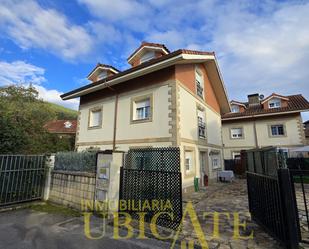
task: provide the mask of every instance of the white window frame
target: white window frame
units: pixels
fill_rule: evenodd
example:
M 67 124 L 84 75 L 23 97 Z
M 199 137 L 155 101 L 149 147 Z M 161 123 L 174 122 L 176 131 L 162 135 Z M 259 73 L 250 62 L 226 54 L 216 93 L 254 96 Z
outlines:
M 218 153 L 219 154 L 214 154 L 211 156 L 211 160 L 212 170 L 216 170 L 221 168 L 220 159 L 220 154 Z
M 107 71 L 100 71 L 97 77 L 97 80 L 101 80 L 107 77 Z
M 190 150 L 185 150 L 184 155 L 184 165 L 186 174 L 193 172 L 193 167 L 194 161 L 193 163 L 194 157 L 194 151 Z
M 140 57 L 140 63 L 143 63 L 152 59 L 155 58 L 155 52 L 153 51 L 148 51 Z
M 233 128 L 230 128 L 230 131 L 231 139 L 240 139 L 244 138 L 244 132 L 242 127 L 237 127 Z M 241 133 L 233 132 L 237 130 L 242 132 Z
M 195 77 L 196 89 L 196 93 L 200 98 L 204 99 L 204 93 L 205 95 L 204 86 L 204 76 L 202 71 L 196 66 L 195 71 Z M 201 95 L 200 96 L 199 86 L 202 91 Z
M 150 118 L 151 116 L 151 107 L 150 98 L 148 98 L 143 100 L 137 101 L 134 102 L 134 121 L 141 120 L 146 120 Z M 139 107 L 138 106 L 139 104 L 143 106 Z
M 235 157 L 240 157 L 241 155 L 241 153 L 239 152 L 232 152 L 232 158 L 235 159 L 237 158 Z
M 232 108 L 231 106 L 232 113 L 239 113 L 240 111 L 240 107 L 237 105 L 232 105 Z M 236 109 L 235 110 L 235 108 L 236 108 Z
M 273 137 L 281 137 L 286 135 L 285 126 L 282 124 L 276 124 L 274 125 L 270 125 L 270 135 Z M 279 134 L 279 127 L 282 127 L 283 134 Z M 277 134 L 274 134 L 273 132 L 273 128 L 275 128 Z
M 268 106 L 270 109 L 275 108 L 280 108 L 281 106 L 281 99 L 277 98 L 272 98 L 272 99 L 268 101 Z
M 88 128 L 90 129 L 101 128 L 102 124 L 103 116 L 103 108 L 101 107 L 93 107 L 95 108 L 91 108 L 89 111 Z M 95 113 L 98 113 L 100 115 L 97 123 L 94 124 L 94 122 L 93 118 Z

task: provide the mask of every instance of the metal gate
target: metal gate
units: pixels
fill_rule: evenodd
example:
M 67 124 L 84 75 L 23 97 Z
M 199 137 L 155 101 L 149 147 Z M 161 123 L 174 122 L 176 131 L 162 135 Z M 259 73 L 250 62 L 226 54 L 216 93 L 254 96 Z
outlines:
M 133 218 L 140 219 L 139 213 L 142 212 L 146 213 L 144 218 L 148 223 L 157 214 L 161 212 L 168 212 L 160 215 L 156 221 L 156 224 L 170 228 L 175 229 L 179 226 L 182 218 L 182 182 L 180 168 L 180 153 L 179 148 L 169 147 L 164 148 L 153 148 L 133 149 L 129 150 L 125 160 L 125 165 L 121 167 L 120 184 L 120 199 L 127 204 L 125 208 L 119 207 L 120 211 L 129 213 Z M 168 201 L 171 205 L 172 209 L 164 210 Z M 144 209 L 146 202 L 153 206 L 149 208 Z M 157 204 L 154 208 L 153 203 Z
M 301 241 L 308 244 L 309 242 L 309 216 L 308 212 L 309 192 L 309 170 L 300 170 L 290 169 L 291 180 L 292 184 L 292 189 L 295 197 L 295 201 L 297 212 L 299 237 L 300 241 Z
M 249 209 L 253 219 L 260 225 L 270 234 L 284 244 L 288 248 L 296 249 L 300 240 L 299 227 L 299 222 L 297 213 L 297 209 L 295 197 L 295 190 L 293 193 L 293 184 L 291 180 L 292 178 L 289 169 L 285 167 L 284 163 L 281 159 L 276 148 L 268 148 L 264 149 L 260 149 L 250 150 L 246 152 L 247 156 L 247 179 L 248 191 Z
M 45 180 L 45 163 L 46 157 L 43 155 L 0 155 L 0 207 L 13 204 L 30 201 L 41 199 L 43 197 L 43 193 Z

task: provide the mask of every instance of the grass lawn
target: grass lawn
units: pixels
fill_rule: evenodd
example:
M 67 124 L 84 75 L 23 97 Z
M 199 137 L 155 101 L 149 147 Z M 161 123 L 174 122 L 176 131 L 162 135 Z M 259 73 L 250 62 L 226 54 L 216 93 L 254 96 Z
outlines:
M 83 215 L 81 213 L 77 211 L 63 206 L 52 204 L 48 202 L 45 204 L 38 204 L 30 206 L 31 209 L 35 211 L 49 213 L 56 214 L 60 214 L 66 216 L 68 216 L 79 217 Z

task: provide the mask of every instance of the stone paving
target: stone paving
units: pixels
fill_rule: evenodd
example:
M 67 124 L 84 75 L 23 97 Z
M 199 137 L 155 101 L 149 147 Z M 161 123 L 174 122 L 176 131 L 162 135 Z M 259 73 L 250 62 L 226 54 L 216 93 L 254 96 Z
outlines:
M 266 249 L 270 248 L 275 249 L 283 248 L 277 241 L 263 231 L 264 230 L 251 220 L 249 212 L 246 180 L 238 179 L 231 183 L 212 183 L 209 187 L 202 189 L 198 192 L 183 195 L 184 203 L 184 209 L 187 202 L 189 201 L 193 202 L 198 218 L 210 248 L 223 249 L 261 248 Z M 212 238 L 213 230 L 213 218 L 211 217 L 206 219 L 202 216 L 204 212 L 226 212 L 230 213 L 230 219 L 226 218 L 227 217 L 220 218 L 219 224 L 220 228 L 220 238 Z M 246 229 L 240 229 L 240 236 L 248 236 L 253 230 L 253 239 L 233 239 L 233 233 L 234 229 L 233 216 L 234 212 L 238 212 L 240 217 L 240 222 L 246 222 L 247 226 Z M 184 224 L 182 233 L 183 239 L 197 241 L 198 239 L 193 229 L 192 224 L 189 219 L 186 219 Z

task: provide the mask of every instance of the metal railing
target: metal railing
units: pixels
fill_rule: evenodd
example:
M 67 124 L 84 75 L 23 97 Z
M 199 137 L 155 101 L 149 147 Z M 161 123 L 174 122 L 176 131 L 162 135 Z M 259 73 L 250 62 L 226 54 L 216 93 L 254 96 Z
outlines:
M 203 87 L 199 84 L 197 84 L 197 95 L 201 97 L 202 98 L 204 98 L 203 93 L 204 92 Z
M 199 137 L 204 138 L 206 137 L 206 129 L 205 122 L 199 121 L 198 122 L 198 133 Z
M 40 199 L 42 198 L 45 180 L 45 163 L 46 157 L 43 155 L 0 155 L 0 206 L 8 205 Z

